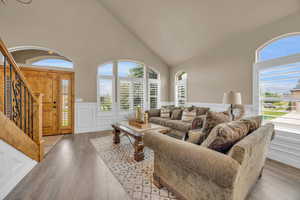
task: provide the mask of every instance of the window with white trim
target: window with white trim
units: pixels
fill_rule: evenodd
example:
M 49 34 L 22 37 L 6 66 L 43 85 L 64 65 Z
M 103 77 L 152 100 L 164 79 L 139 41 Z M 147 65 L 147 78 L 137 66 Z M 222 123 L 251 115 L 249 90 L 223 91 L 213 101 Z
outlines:
M 140 107 L 144 109 L 153 108 L 158 108 L 160 101 L 160 83 L 159 74 L 155 72 L 141 63 L 130 61 L 125 61 L 114 61 L 110 63 L 100 66 L 98 70 L 98 102 L 100 111 L 111 111 L 115 110 L 122 111 L 129 111 L 135 109 L 136 107 Z
M 114 86 L 115 81 L 113 73 L 114 64 L 112 63 L 108 63 L 106 64 L 101 66 L 98 70 L 98 100 L 100 111 L 112 111 L 113 106 L 114 92 Z
M 178 72 L 175 76 L 175 105 L 178 106 L 185 106 L 187 102 L 187 73 L 185 72 Z
M 287 36 L 276 40 L 270 43 L 259 50 L 258 49 L 257 56 L 258 60 L 254 67 L 255 71 L 254 76 L 254 104 L 258 107 L 258 111 L 263 117 L 264 123 L 269 122 L 274 123 L 277 129 L 281 129 L 299 131 L 300 127 L 300 35 L 293 35 L 291 36 Z
M 150 69 L 148 69 L 148 74 L 147 72 L 148 80 L 148 98 L 149 106 L 147 106 L 151 109 L 160 108 L 160 81 L 159 74 L 154 71 Z

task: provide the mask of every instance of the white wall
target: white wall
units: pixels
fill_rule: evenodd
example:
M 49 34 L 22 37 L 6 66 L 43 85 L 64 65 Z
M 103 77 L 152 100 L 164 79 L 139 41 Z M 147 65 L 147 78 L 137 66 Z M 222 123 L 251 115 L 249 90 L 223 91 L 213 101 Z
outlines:
M 299 24 L 300 18 L 300 14 L 296 14 L 257 28 L 242 32 L 238 32 L 233 36 L 223 41 L 218 43 L 213 47 L 209 48 L 204 52 L 176 66 L 171 68 L 170 73 L 170 101 L 174 101 L 174 80 L 175 74 L 179 71 L 184 71 L 188 73 L 188 102 L 195 102 L 222 103 L 222 99 L 223 93 L 232 90 L 242 92 L 242 99 L 244 104 L 252 104 L 252 75 L 253 65 L 255 62 L 255 50 L 268 41 L 276 37 L 287 33 L 296 32 L 300 32 L 300 28 Z
M 162 83 L 162 100 L 168 100 L 168 90 L 169 70 L 167 65 L 156 55 L 150 50 L 122 24 L 115 18 L 100 4 L 98 0 L 64 0 L 38 1 L 38 0 L 27 6 L 23 6 L 15 1 L 9 1 L 7 5 L 0 7 L 0 25 L 1 29 L 0 36 L 10 48 L 18 46 L 37 46 L 44 47 L 55 50 L 73 61 L 75 65 L 75 73 L 76 97 L 81 98 L 86 102 L 96 102 L 96 72 L 99 65 L 111 60 L 122 59 L 131 59 L 143 62 L 160 72 Z
M 0 140 L 0 200 L 5 198 L 5 197 L 22 179 L 37 163 L 37 162 L 31 159 L 11 146 L 4 142 L 5 141 Z

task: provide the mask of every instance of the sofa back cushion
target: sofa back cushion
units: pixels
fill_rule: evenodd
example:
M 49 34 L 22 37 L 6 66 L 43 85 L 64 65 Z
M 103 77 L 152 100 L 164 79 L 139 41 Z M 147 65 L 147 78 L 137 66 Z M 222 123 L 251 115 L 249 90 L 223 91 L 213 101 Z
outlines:
M 206 115 L 205 119 L 203 123 L 203 127 L 202 127 L 201 131 L 206 134 L 206 138 L 207 137 L 213 128 L 219 124 L 223 123 L 228 122 L 230 121 L 230 117 L 228 113 L 226 112 L 214 112 L 208 111 Z
M 210 132 L 207 138 L 201 145 L 201 146 L 205 147 L 224 153 L 228 151 L 235 143 L 239 141 L 249 133 L 249 126 L 247 121 L 231 121 L 233 122 L 219 124 Z
M 202 115 L 206 115 L 210 108 L 206 107 L 196 107 L 197 112 L 197 116 Z
M 181 120 L 185 122 L 192 122 L 193 120 L 197 115 L 197 111 L 195 110 L 188 111 L 190 110 L 188 109 L 184 109 L 182 113 L 182 118 Z
M 163 118 L 170 118 L 170 114 L 171 110 L 166 108 L 162 108 L 160 112 L 160 117 Z
M 171 119 L 174 120 L 180 120 L 181 119 L 183 110 L 179 108 L 174 108 L 172 111 L 171 115 Z

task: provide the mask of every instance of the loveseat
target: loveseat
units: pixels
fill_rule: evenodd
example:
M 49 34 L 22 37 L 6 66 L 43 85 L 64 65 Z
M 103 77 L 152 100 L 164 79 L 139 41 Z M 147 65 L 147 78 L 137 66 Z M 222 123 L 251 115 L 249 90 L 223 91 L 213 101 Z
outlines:
M 182 107 L 168 106 L 164 108 L 166 108 L 170 109 L 170 113 L 169 117 L 165 118 L 161 117 L 161 109 L 151 109 L 145 112 L 149 114 L 149 122 L 167 127 L 168 127 L 172 130 L 169 132 L 173 134 L 171 135 L 178 139 L 185 139 L 189 131 L 195 129 L 199 129 L 202 127 L 206 114 L 209 110 L 209 108 L 203 107 L 197 107 L 193 106 L 189 107 Z M 189 121 L 184 121 L 180 118 L 182 118 L 182 113 L 184 109 L 194 110 L 198 111 L 196 116 L 193 120 Z M 177 115 L 175 117 L 173 112 L 180 111 Z
M 208 145 L 206 141 L 210 135 L 204 141 L 205 145 L 195 144 L 185 141 L 177 140 L 171 137 L 151 131 L 145 134 L 144 141 L 145 145 L 154 150 L 154 173 L 153 175 L 155 183 L 158 187 L 166 186 L 172 191 L 181 199 L 192 200 L 244 200 L 251 189 L 261 175 L 265 163 L 266 155 L 271 139 L 274 135 L 274 125 L 268 124 L 253 128 L 253 123 L 246 120 L 237 122 L 229 122 L 216 126 L 210 133 L 212 137 L 226 136 L 221 139 L 216 140 L 218 145 L 223 140 L 234 138 L 231 133 L 223 135 L 224 131 L 231 130 L 238 131 L 232 133 L 236 136 L 241 136 L 243 132 L 247 132 L 242 138 L 230 147 L 227 151 L 222 152 L 222 147 L 218 151 L 211 149 L 213 147 Z M 245 122 L 243 128 L 237 127 Z

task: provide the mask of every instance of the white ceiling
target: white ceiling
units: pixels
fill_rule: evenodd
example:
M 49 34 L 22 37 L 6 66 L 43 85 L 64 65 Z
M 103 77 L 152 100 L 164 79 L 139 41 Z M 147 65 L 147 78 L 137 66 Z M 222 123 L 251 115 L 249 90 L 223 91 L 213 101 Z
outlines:
M 197 55 L 206 49 L 227 38 L 237 33 L 247 31 L 272 22 L 292 14 L 299 11 L 300 4 L 299 0 L 202 0 L 131 0 L 127 1 L 123 0 L 98 0 L 107 8 L 126 26 L 152 50 L 168 64 L 174 66 L 187 60 L 192 57 Z

